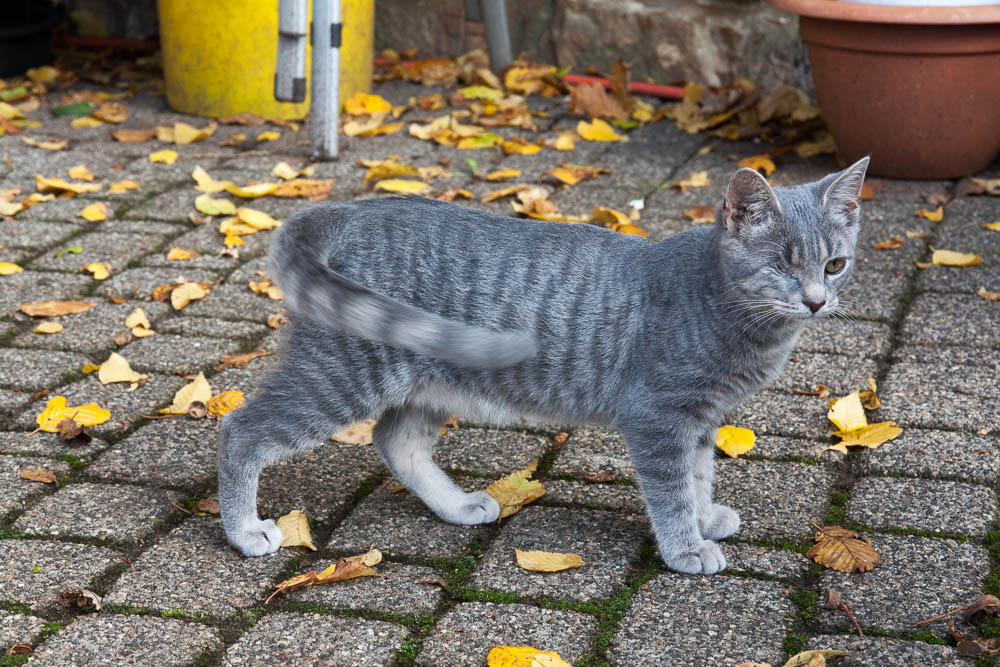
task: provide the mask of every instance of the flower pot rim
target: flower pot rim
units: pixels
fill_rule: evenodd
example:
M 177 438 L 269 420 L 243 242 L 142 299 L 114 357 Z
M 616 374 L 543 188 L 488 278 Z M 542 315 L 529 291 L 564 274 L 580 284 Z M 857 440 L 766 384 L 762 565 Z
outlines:
M 814 18 L 872 23 L 952 25 L 1000 23 L 1000 5 L 948 6 L 907 6 L 842 2 L 838 0 L 768 0 L 773 7 L 788 12 Z

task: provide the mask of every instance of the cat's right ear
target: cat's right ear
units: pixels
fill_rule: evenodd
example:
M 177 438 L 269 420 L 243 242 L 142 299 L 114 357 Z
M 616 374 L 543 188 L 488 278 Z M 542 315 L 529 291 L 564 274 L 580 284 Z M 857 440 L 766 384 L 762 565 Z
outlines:
M 860 209 L 862 188 L 870 158 L 865 156 L 836 176 L 823 193 L 821 204 L 824 209 L 832 212 L 845 214 L 848 223 L 856 223 Z
M 763 176 L 755 170 L 745 167 L 736 171 L 731 180 L 720 213 L 720 221 L 731 234 L 736 234 L 745 229 L 764 224 L 772 217 L 781 213 L 781 207 L 771 187 Z

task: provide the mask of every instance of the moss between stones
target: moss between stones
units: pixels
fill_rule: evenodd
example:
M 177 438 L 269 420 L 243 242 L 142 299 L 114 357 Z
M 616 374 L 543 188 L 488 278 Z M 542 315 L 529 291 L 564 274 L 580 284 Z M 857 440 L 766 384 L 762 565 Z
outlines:
M 809 638 L 805 635 L 793 633 L 788 633 L 783 641 L 783 648 L 788 655 L 789 656 L 793 656 L 803 651 Z
M 848 492 L 840 492 L 833 495 L 824 520 L 826 525 L 838 525 L 844 520 L 846 512 L 846 506 L 849 496 Z

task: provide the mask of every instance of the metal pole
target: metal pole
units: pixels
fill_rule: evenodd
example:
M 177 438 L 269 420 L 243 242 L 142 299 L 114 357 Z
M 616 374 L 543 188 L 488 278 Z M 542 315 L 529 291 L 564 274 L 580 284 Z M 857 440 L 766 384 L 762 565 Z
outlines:
M 308 37 L 308 0 L 279 0 L 278 43 L 277 62 L 274 87 L 274 96 L 276 100 L 302 103 L 306 96 L 306 41 Z
M 496 72 L 507 66 L 513 61 L 508 26 L 505 0 L 481 0 L 482 19 L 485 29 L 491 69 Z
M 313 156 L 322 159 L 336 158 L 338 151 L 340 49 L 341 43 L 340 0 L 313 0 L 312 53 L 312 95 L 310 111 L 310 127 Z

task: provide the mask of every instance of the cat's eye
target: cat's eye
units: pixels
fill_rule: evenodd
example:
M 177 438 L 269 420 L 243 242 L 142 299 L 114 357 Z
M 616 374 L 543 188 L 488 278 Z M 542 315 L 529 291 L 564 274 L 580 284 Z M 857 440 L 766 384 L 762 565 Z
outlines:
M 835 258 L 828 261 L 825 266 L 825 272 L 830 275 L 836 274 L 843 270 L 846 264 L 846 258 L 841 257 L 839 258 Z

